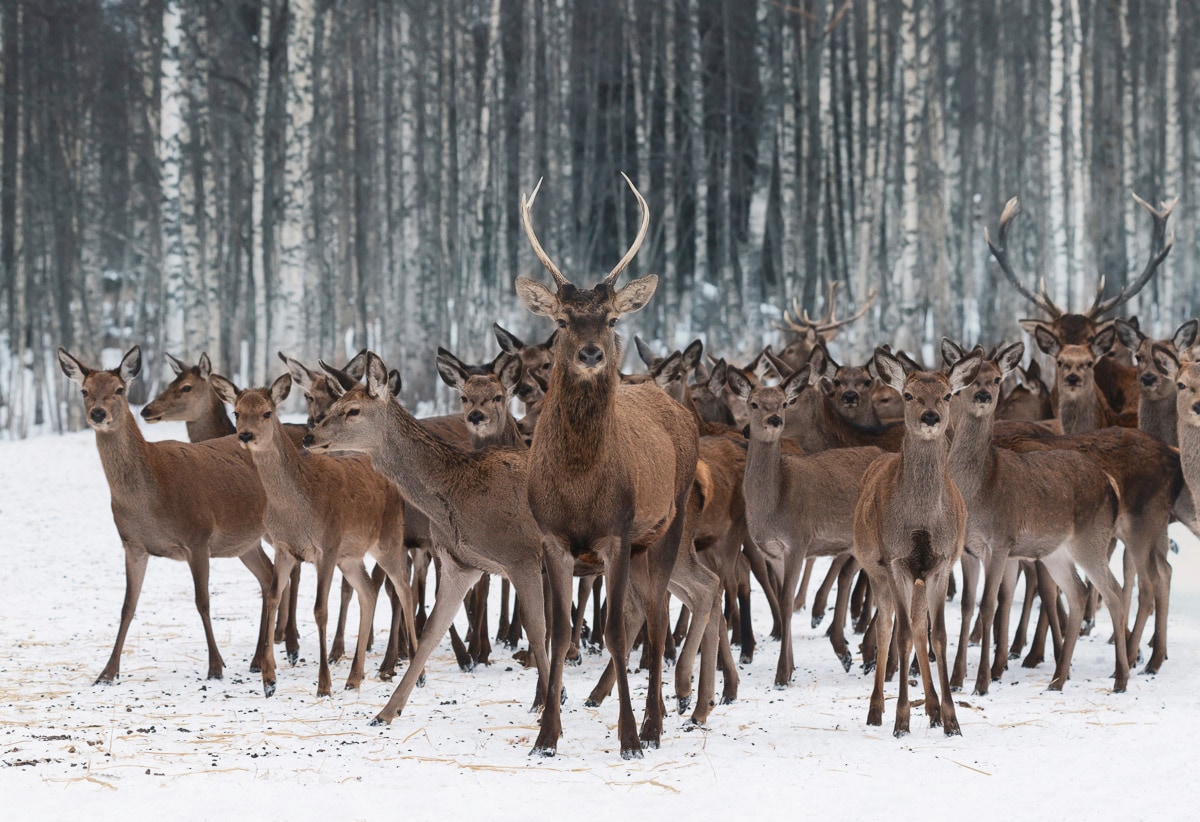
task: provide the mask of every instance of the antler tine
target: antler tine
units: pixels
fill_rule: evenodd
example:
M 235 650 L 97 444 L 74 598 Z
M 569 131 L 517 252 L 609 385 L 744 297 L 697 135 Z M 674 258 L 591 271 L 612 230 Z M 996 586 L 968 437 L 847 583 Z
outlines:
M 1010 226 L 1020 209 L 1018 197 L 1013 197 L 1006 203 L 1000 218 L 998 236 L 998 245 L 992 243 L 987 229 L 985 228 L 985 240 L 991 253 L 999 265 L 1004 276 L 1019 293 L 1038 308 L 1056 319 L 1064 313 L 1047 298 L 1035 294 L 1023 285 L 1012 270 L 1007 255 L 1007 234 Z
M 620 173 L 632 191 L 638 203 L 641 214 L 641 221 L 638 232 L 631 246 L 602 282 L 612 286 L 623 270 L 627 267 L 639 250 L 648 232 L 650 218 L 648 204 L 637 188 L 625 173 Z
M 570 283 L 548 256 L 537 237 L 533 229 L 531 219 L 531 207 L 537 196 L 542 181 L 539 177 L 539 181 L 528 198 L 522 193 L 520 200 L 520 214 L 524 230 L 534 252 L 537 257 L 547 269 L 560 288 Z
M 822 324 L 830 323 L 835 321 L 836 307 L 836 294 L 841 281 L 835 280 L 830 281 L 827 288 L 828 292 L 825 314 L 820 322 Z
M 872 288 L 869 292 L 866 300 L 855 314 L 844 319 L 817 325 L 815 329 L 818 333 L 825 333 L 847 325 L 856 321 L 862 317 L 869 311 L 878 295 L 877 288 Z
M 1152 237 L 1150 257 L 1142 273 L 1135 282 L 1123 288 L 1117 295 L 1104 301 L 1097 300 L 1087 314 L 1089 318 L 1095 319 L 1125 303 L 1138 293 L 1152 278 L 1173 247 L 1174 241 L 1174 232 L 1168 236 L 1166 231 L 1169 218 L 1179 201 L 1178 196 L 1171 200 L 1161 202 L 1158 210 L 1134 193 L 1131 193 L 1132 198 L 1151 215 L 1153 220 Z
M 1065 313 L 1063 310 L 1056 305 L 1050 295 L 1045 282 L 1045 278 L 1041 277 L 1039 283 L 1039 295 L 1041 299 L 1049 308 L 1052 316 L 1060 316 Z

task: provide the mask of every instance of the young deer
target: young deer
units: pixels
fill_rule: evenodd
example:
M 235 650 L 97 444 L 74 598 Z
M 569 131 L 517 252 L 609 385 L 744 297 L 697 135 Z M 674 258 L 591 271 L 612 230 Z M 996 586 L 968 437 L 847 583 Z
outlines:
M 954 439 L 949 452 L 949 472 L 970 513 L 967 528 L 967 549 L 985 565 L 985 587 L 981 605 L 981 655 L 975 694 L 987 694 L 990 681 L 999 679 L 1008 661 L 1008 608 L 1000 611 L 994 660 L 989 670 L 989 649 L 1000 587 L 1011 566 L 1009 559 L 1040 560 L 1070 601 L 1064 644 L 1049 690 L 1061 690 L 1069 675 L 1072 654 L 1082 620 L 1086 592 L 1074 569 L 1077 564 L 1098 587 L 1111 614 L 1117 635 L 1115 691 L 1124 691 L 1128 676 L 1125 636 L 1125 611 L 1120 588 L 1108 567 L 1108 550 L 1118 515 L 1118 493 L 1113 481 L 1089 456 L 1071 451 L 1016 453 L 993 443 L 994 419 L 1001 383 L 1024 356 L 1024 344 L 1018 342 L 1004 349 L 994 361 L 985 360 L 955 406 Z M 959 658 L 964 668 L 969 615 L 964 605 L 963 631 L 959 645 Z
M 270 649 L 267 593 L 272 581 L 272 564 L 261 548 L 265 498 L 249 457 L 238 450 L 236 438 L 226 437 L 199 443 L 146 442 L 127 403 L 126 388 L 141 371 L 141 349 L 136 345 L 126 353 L 117 369 L 93 371 L 60 347 L 57 355 L 63 373 L 81 387 L 88 425 L 95 431 L 97 448 L 111 492 L 113 517 L 125 552 L 126 588 L 118 633 L 110 659 L 95 682 L 108 684 L 118 680 L 123 646 L 138 603 L 149 556 L 186 561 L 193 576 L 196 606 L 203 623 L 208 649 L 208 679 L 222 679 L 224 663 L 218 650 L 209 616 L 209 558 L 239 558 L 257 578 L 263 598 L 258 644 L 251 667 L 257 669 Z
M 367 352 L 365 383 L 346 390 L 305 439 L 311 452 L 346 451 L 365 453 L 377 471 L 395 483 L 409 508 L 419 509 L 429 519 L 433 551 L 440 563 L 438 594 L 411 663 L 389 700 L 371 724 L 388 724 L 403 710 L 429 656 L 447 632 L 467 592 L 485 572 L 508 577 L 521 601 L 543 603 L 541 536 L 527 505 L 528 455 L 516 449 L 496 448 L 473 452 L 441 439 L 393 399 L 388 390 L 388 371 L 377 355 Z M 539 673 L 537 704 L 542 703 L 549 671 L 545 645 L 545 616 L 542 608 L 527 608 L 522 616 Z M 337 372 L 322 363 L 327 374 Z
M 544 343 L 536 344 L 527 344 L 510 332 L 501 327 L 498 323 L 493 323 L 493 330 L 502 351 L 519 356 L 522 364 L 522 375 L 515 392 L 525 411 L 544 396 L 553 363 L 553 352 L 556 329 Z
M 618 734 L 623 758 L 642 757 L 642 742 L 653 748 L 659 745 L 665 707 L 662 702 L 662 658 L 667 628 L 666 590 L 679 548 L 697 464 L 697 426 L 691 415 L 653 384 L 619 385 L 619 348 L 614 328 L 620 317 L 644 308 L 657 288 L 657 275 L 650 275 L 616 288 L 617 279 L 636 254 L 649 228 L 649 208 L 641 194 L 626 177 L 643 215 L 633 245 L 596 288 L 582 291 L 565 278 L 543 249 L 532 228 L 530 208 L 537 191 L 520 203 L 522 222 L 534 252 L 553 277 L 557 291 L 528 278 L 517 278 L 516 290 L 528 310 L 557 322 L 554 367 L 530 452 L 528 503 L 546 544 L 546 562 L 555 608 L 551 694 L 558 688 L 570 633 L 570 591 L 572 570 L 577 563 L 604 571 L 610 615 L 624 614 L 631 580 L 647 617 L 650 685 L 640 739 L 634 720 L 626 665 L 628 649 L 624 620 L 613 617 L 606 622 L 606 642 L 617 671 L 620 711 Z M 534 751 L 548 756 L 556 753 L 562 719 L 555 700 L 550 699 Z
M 1104 393 L 1096 383 L 1096 366 L 1112 348 L 1116 340 L 1116 329 L 1110 324 L 1099 331 L 1088 345 L 1064 344 L 1049 326 L 1038 324 L 1034 328 L 1034 338 L 1040 349 L 1056 361 L 1056 377 L 1053 401 L 1065 434 L 1084 433 L 1117 425 L 1135 428 L 1136 420 L 1113 410 Z
M 876 381 L 870 372 L 869 365 L 857 366 L 838 364 L 823 347 L 823 370 L 817 375 L 820 389 L 832 400 L 835 409 L 846 421 L 854 425 L 876 427 L 880 425 L 880 418 L 872 399 Z
M 361 560 L 370 552 L 394 584 L 406 615 L 413 611 L 404 552 L 403 501 L 394 485 L 371 469 L 369 461 L 361 457 L 315 455 L 296 450 L 286 436 L 277 411 L 290 392 L 293 381 L 291 373 L 280 376 L 268 389 L 239 389 L 227 379 L 214 373 L 209 379 L 221 399 L 234 407 L 239 442 L 249 451 L 267 496 L 265 524 L 271 542 L 277 551 L 270 607 L 276 608 L 295 561 L 309 561 L 317 567 L 317 595 L 313 613 L 317 625 L 320 662 L 317 697 L 332 695 L 327 641 L 328 599 L 335 567 L 340 570 L 359 596 L 360 610 L 358 642 L 345 688 L 358 689 L 363 678 L 366 647 L 377 596 Z M 262 671 L 264 694 L 272 697 L 277 684 L 273 651 L 269 647 Z M 416 633 L 409 629 L 409 647 L 416 647 Z
M 1039 421 L 1052 419 L 1054 414 L 1050 390 L 1042 379 L 1041 368 L 1038 362 L 1034 359 L 1026 369 L 1018 366 L 1013 370 L 1017 383 L 1001 400 L 995 416 L 997 421 Z
M 867 470 L 854 516 L 854 555 L 869 577 L 878 610 L 875 675 L 867 725 L 882 725 L 884 688 L 894 615 L 898 626 L 900 685 L 894 732 L 897 737 L 908 733 L 910 709 L 908 691 L 909 652 L 915 635 L 917 656 L 925 691 L 925 708 L 932 727 L 942 726 L 946 735 L 961 734 L 950 689 L 944 607 L 950 571 L 963 552 L 967 521 L 966 506 L 947 469 L 947 435 L 951 397 L 976 379 L 983 357 L 976 352 L 953 365 L 948 377 L 938 372 L 916 372 L 906 375 L 899 361 L 887 351 L 876 349 L 874 360 L 881 379 L 901 393 L 905 403 L 905 435 L 901 452 L 881 457 Z M 930 620 L 943 699 L 940 705 L 932 679 L 926 635 Z
M 1175 381 L 1159 368 L 1154 355 L 1154 348 L 1163 348 L 1178 357 L 1195 343 L 1200 322 L 1195 319 L 1183 323 L 1168 340 L 1152 340 L 1132 324 L 1119 318 L 1115 322 L 1116 331 L 1122 343 L 1134 353 L 1139 386 L 1138 427 L 1168 445 L 1178 446 L 1176 402 L 1177 389 Z
M 779 445 L 789 409 L 793 408 L 809 382 L 809 365 L 791 374 L 780 386 L 752 386 L 738 370 L 728 371 L 729 387 L 746 403 L 750 414 L 750 437 L 744 485 L 747 523 L 750 536 L 774 567 L 783 587 L 777 593 L 782 609 L 783 634 L 775 681 L 777 689 L 788 686 L 795 668 L 792 647 L 791 617 L 800 573 L 808 556 L 836 556 L 852 549 L 851 531 L 863 474 L 884 452 L 874 447 L 838 449 L 811 456 L 784 455 Z M 837 621 L 830 632 L 831 641 L 844 668 L 848 671 L 852 662 L 844 638 L 844 626 Z

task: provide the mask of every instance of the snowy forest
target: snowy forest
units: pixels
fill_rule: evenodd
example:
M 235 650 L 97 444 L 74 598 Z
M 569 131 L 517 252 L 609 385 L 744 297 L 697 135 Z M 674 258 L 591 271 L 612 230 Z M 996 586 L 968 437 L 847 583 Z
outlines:
M 840 338 L 841 351 L 864 354 L 879 341 L 919 350 L 945 333 L 973 342 L 1017 337 L 1016 320 L 1033 310 L 1000 275 L 982 237 L 1012 195 L 1023 203 L 1009 246 L 1015 269 L 1031 288 L 1042 277 L 1059 305 L 1089 304 L 1102 274 L 1111 293 L 1142 270 L 1150 245 L 1150 221 L 1130 195 L 1152 202 L 1181 197 L 1171 222 L 1177 241 L 1159 276 L 1127 307 L 1147 328 L 1168 331 L 1198 308 L 1200 194 L 1200 2 L 1192 0 L 676 0 L 3 0 L 0 18 L 0 428 L 9 436 L 78 427 L 80 407 L 53 360 L 59 344 L 93 362 L 140 343 L 149 363 L 138 401 L 166 379 L 163 351 L 191 361 L 207 350 L 217 370 L 256 385 L 278 372 L 277 349 L 306 360 L 334 359 L 369 344 L 402 371 L 407 401 L 436 399 L 433 353 L 440 343 L 467 359 L 493 356 L 492 321 L 537 340 L 549 333 L 514 297 L 516 275 L 544 276 L 519 227 L 518 198 L 545 177 L 533 216 L 543 243 L 570 278 L 590 284 L 610 269 L 637 231 L 638 210 L 618 172 L 627 172 L 651 204 L 651 233 L 629 272 L 661 274 L 659 294 L 625 331 L 676 346 L 700 335 L 712 351 L 737 357 L 779 339 L 780 312 L 793 303 L 817 313 L 833 280 L 847 314 L 878 288 L 870 314 Z

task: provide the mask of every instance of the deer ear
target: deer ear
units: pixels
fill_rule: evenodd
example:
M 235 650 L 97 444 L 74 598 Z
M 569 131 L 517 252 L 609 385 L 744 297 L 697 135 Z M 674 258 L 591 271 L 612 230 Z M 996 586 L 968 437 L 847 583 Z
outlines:
M 1022 319 L 1017 322 L 1023 330 L 1029 335 L 1034 336 L 1035 334 L 1036 328 L 1043 325 L 1040 320 L 1032 319 Z
M 1036 383 L 1040 382 L 1042 378 L 1041 371 L 1041 367 L 1037 360 L 1031 360 L 1030 364 L 1025 370 L 1025 377 L 1028 382 L 1032 383 Z
M 1200 330 L 1200 322 L 1196 319 L 1190 319 L 1181 325 L 1176 331 L 1173 336 L 1172 341 L 1175 346 L 1177 351 L 1184 352 L 1195 344 L 1198 330 Z
M 694 378 L 697 383 L 704 383 L 708 381 L 710 377 L 710 372 L 702 357 L 696 363 L 694 374 Z
M 700 364 L 702 359 L 703 345 L 702 341 L 698 339 L 688 345 L 682 352 L 682 358 L 681 367 L 690 372 L 695 371 Z
M 74 382 L 82 386 L 86 378 L 92 371 L 83 365 L 63 348 L 59 346 L 57 353 L 60 367 L 64 374 Z
M 277 408 L 286 400 L 290 393 L 293 381 L 291 373 L 285 373 L 276 379 L 272 384 L 270 388 L 270 395 L 273 402 Z
M 965 350 L 958 344 L 944 336 L 941 342 L 941 352 L 944 364 L 947 368 L 951 367 L 966 355 Z
M 282 352 L 278 352 L 280 357 L 288 369 L 292 379 L 304 394 L 311 396 L 316 375 L 309 371 L 303 364 L 296 360 L 287 356 Z
M 753 387 L 748 378 L 739 370 L 735 368 L 728 368 L 726 372 L 726 377 L 729 387 L 738 398 L 747 402 Z
M 352 357 L 346 364 L 342 371 L 357 382 L 364 375 L 366 366 L 366 355 L 367 349 L 364 348 Z
M 655 366 L 650 366 L 650 373 L 655 383 L 661 388 L 665 389 L 666 385 L 660 379 L 674 370 L 677 366 L 682 356 L 680 352 L 676 351 L 663 359 Z
M 1093 338 L 1089 347 L 1094 357 L 1098 359 L 1102 357 L 1110 351 L 1116 342 L 1117 334 L 1115 326 L 1111 324 L 1098 332 Z
M 723 358 L 715 363 L 707 384 L 710 392 L 719 399 L 723 397 L 723 392 L 727 382 L 728 366 Z
M 560 305 L 556 294 L 543 284 L 525 277 L 518 277 L 515 282 L 515 287 L 519 297 L 527 309 L 533 313 L 552 318 Z
M 781 388 L 785 395 L 786 402 L 790 404 L 795 401 L 808 386 L 810 381 L 811 371 L 811 365 L 805 365 L 795 371 L 782 383 Z
M 388 381 L 388 371 L 380 357 L 372 351 L 367 351 L 366 385 L 369 396 L 376 398 L 386 396 Z
M 120 377 L 127 384 L 137 377 L 141 370 L 142 362 L 142 358 L 140 347 L 136 345 L 124 355 L 117 370 Z
M 173 371 L 177 376 L 187 369 L 187 366 L 180 360 L 167 352 L 164 352 L 169 364 Z
M 829 354 L 822 344 L 818 344 L 813 347 L 810 352 L 807 364 L 810 369 L 810 379 L 814 376 L 818 378 L 826 373 L 827 367 L 830 360 Z
M 949 373 L 949 378 L 951 393 L 957 394 L 976 380 L 984 360 L 983 350 L 977 348 L 952 366 Z
M 394 397 L 398 397 L 402 388 L 402 380 L 401 375 L 398 369 L 391 369 L 388 373 L 388 392 Z
M 1170 380 L 1176 380 L 1181 367 L 1180 361 L 1170 349 L 1160 344 L 1155 344 L 1152 348 L 1152 356 L 1154 368 Z
M 995 360 L 1001 372 L 1002 379 L 1010 374 L 1013 370 L 1017 368 L 1024 354 L 1024 342 L 1017 342 L 1002 350 Z
M 898 392 L 903 392 L 906 376 L 905 369 L 901 363 L 895 356 L 881 348 L 877 348 L 874 355 L 875 367 L 881 381 Z
M 523 342 L 513 334 L 502 327 L 497 323 L 493 323 L 493 331 L 502 350 L 508 353 L 515 354 L 519 354 L 521 349 L 525 347 Z
M 617 291 L 614 301 L 614 309 L 622 315 L 633 313 L 641 309 L 650 301 L 657 287 L 658 277 L 655 273 L 630 282 Z
M 1116 330 L 1117 337 L 1124 346 L 1132 351 L 1136 351 L 1144 338 L 1140 331 L 1131 323 L 1123 319 L 1116 319 L 1113 324 Z
M 197 366 L 199 374 L 203 380 L 207 380 L 212 373 L 212 364 L 207 352 L 203 352 L 199 358 Z
M 460 360 L 446 349 L 439 347 L 437 355 L 436 364 L 439 375 L 446 385 L 457 390 L 461 391 L 468 377 L 466 370 Z
M 494 365 L 496 374 L 510 399 L 514 396 L 523 376 L 523 365 L 519 356 L 515 354 L 502 353 Z
M 1061 343 L 1055 333 L 1045 326 L 1039 323 L 1035 325 L 1033 332 L 1034 339 L 1040 350 L 1049 356 L 1053 357 L 1057 357 L 1062 348 Z
M 218 374 L 210 374 L 209 381 L 219 398 L 225 403 L 231 405 L 236 405 L 238 394 L 240 393 L 236 386 L 229 380 L 223 376 Z
M 639 357 L 646 366 L 651 366 L 656 358 L 653 352 L 645 341 L 640 338 L 640 336 L 634 335 L 635 346 Z
M 330 392 L 335 398 L 339 398 L 345 394 L 348 389 L 346 385 L 342 382 L 342 377 L 349 379 L 345 374 L 330 366 L 322 360 L 318 359 L 318 365 L 325 374 L 327 387 Z

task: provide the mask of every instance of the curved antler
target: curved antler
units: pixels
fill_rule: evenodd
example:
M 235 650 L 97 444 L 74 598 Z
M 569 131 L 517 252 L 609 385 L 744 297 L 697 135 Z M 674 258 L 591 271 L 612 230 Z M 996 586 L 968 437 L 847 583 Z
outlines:
M 522 193 L 520 200 L 520 215 L 525 233 L 536 256 L 548 270 L 559 287 L 569 284 L 569 280 L 564 276 L 556 265 L 548 256 L 534 232 L 531 221 L 530 210 L 540 188 L 543 179 L 539 178 L 539 181 L 528 198 Z
M 878 293 L 877 288 L 872 288 L 869 292 L 866 300 L 852 316 L 837 321 L 835 314 L 835 305 L 834 300 L 838 283 L 834 281 L 829 287 L 829 302 L 824 316 L 818 321 L 811 320 L 806 311 L 801 311 L 797 302 L 794 298 L 791 316 L 785 309 L 784 319 L 788 327 L 782 330 L 791 330 L 803 333 L 810 331 L 822 335 L 854 322 L 861 318 L 869 311 L 877 297 Z M 797 321 L 794 317 L 800 317 Z
M 1142 273 L 1134 283 L 1125 287 L 1116 295 L 1106 300 L 1101 300 L 1105 282 L 1102 275 L 1096 297 L 1085 316 L 1095 319 L 1122 305 L 1134 296 L 1152 279 L 1158 268 L 1172 249 L 1174 241 L 1174 233 L 1168 237 L 1166 231 L 1168 220 L 1180 198 L 1161 202 L 1157 210 L 1133 192 L 1132 198 L 1151 215 L 1153 220 L 1152 238 L 1150 256 Z
M 985 227 L 985 240 L 992 255 L 996 260 L 1006 278 L 1017 290 L 1024 297 L 1055 320 L 1065 312 L 1054 304 L 1046 289 L 1044 279 L 1040 283 L 1040 294 L 1035 294 L 1026 288 L 1014 274 L 1007 256 L 1007 234 L 1010 226 L 1020 209 L 1018 198 L 1013 196 L 1006 204 L 1000 218 L 998 234 L 998 245 L 992 243 L 987 229 Z
M 641 223 L 637 234 L 632 244 L 625 254 L 616 265 L 602 281 L 604 284 L 613 285 L 620 274 L 627 267 L 639 250 L 647 234 L 649 226 L 649 209 L 646 201 L 639 191 L 626 174 L 621 171 L 621 175 L 625 180 L 637 200 L 641 214 Z

